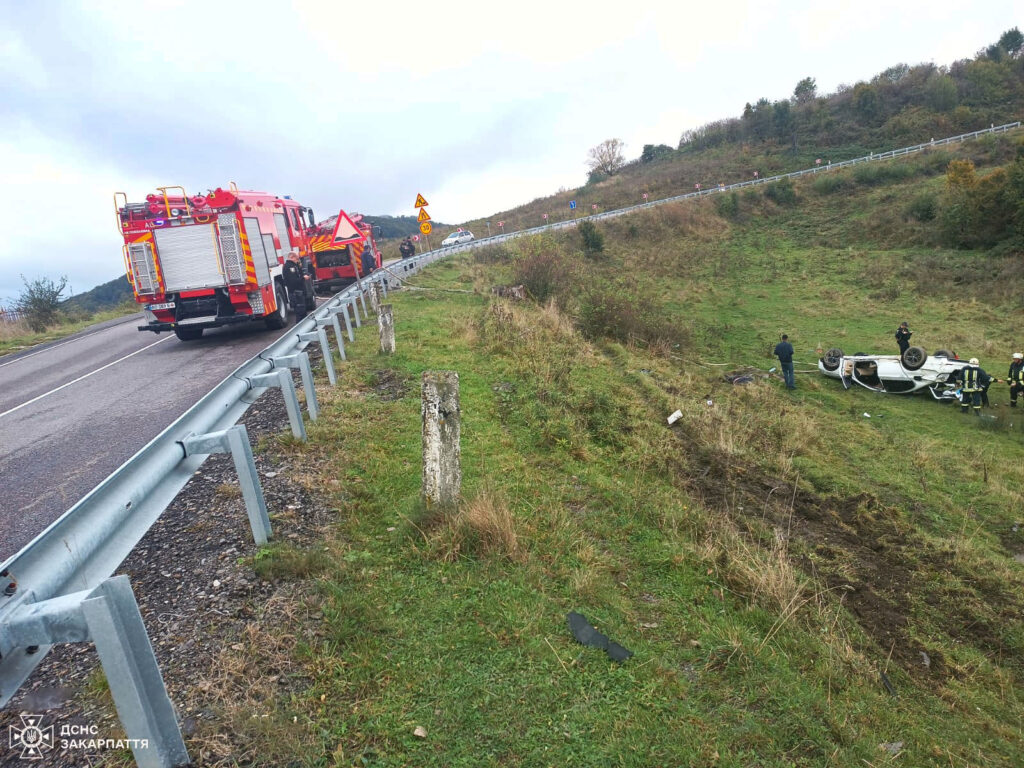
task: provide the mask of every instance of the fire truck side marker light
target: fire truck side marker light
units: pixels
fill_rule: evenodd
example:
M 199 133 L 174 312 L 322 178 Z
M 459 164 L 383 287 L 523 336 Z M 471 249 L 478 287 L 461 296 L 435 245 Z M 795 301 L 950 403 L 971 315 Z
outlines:
M 52 394 L 53 394 L 125 360 L 141 353 L 156 345 L 176 337 L 174 335 L 170 335 L 120 358 L 64 384 L 29 400 L 19 405 L 0 413 L 0 418 L 13 413 Z

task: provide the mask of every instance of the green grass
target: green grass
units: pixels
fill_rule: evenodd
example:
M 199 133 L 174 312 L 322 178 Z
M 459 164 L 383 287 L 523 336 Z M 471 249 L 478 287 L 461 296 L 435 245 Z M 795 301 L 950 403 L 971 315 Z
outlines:
M 746 366 L 767 371 L 779 332 L 790 333 L 802 368 L 814 368 L 817 346 L 891 352 L 896 324 L 908 319 L 919 343 L 979 355 L 997 376 L 1019 341 L 1020 297 L 1004 285 L 1016 262 L 925 247 L 897 204 L 922 188 L 896 173 L 897 184 L 872 184 L 842 196 L 798 184 L 798 204 L 780 209 L 759 195 L 743 198 L 735 221 L 718 218 L 710 203 L 661 209 L 602 225 L 606 254 L 588 259 L 571 233 L 438 264 L 414 280 L 424 289 L 393 294 L 398 354 L 380 357 L 372 324 L 350 345 L 339 388 L 319 387 L 322 418 L 309 426 L 309 444 L 272 440 L 265 449 L 299 459 L 339 513 L 326 541 L 306 557 L 289 546 L 261 550 L 257 569 L 270 579 L 293 578 L 318 617 L 266 628 L 294 639 L 287 656 L 302 669 L 300 689 L 272 701 L 270 715 L 300 765 L 636 765 L 778 766 L 883 765 L 895 760 L 880 745 L 902 741 L 904 766 L 1014 766 L 1021 754 L 1024 569 L 1011 558 L 1023 548 L 1024 429 L 1002 404 L 994 421 L 974 419 L 924 397 L 881 396 L 807 372 L 791 396 L 771 377 L 733 388 L 720 372 Z M 461 374 L 463 514 L 441 522 L 424 516 L 420 503 L 420 376 L 447 368 Z M 647 295 L 683 331 L 677 346 L 643 338 L 643 317 L 633 343 L 588 342 L 572 327 L 588 284 L 616 280 L 629 295 Z M 492 299 L 489 286 L 511 280 L 532 251 L 552 254 L 572 277 L 547 308 Z M 281 758 L 274 727 L 236 704 L 232 738 L 268 765 Z M 574 642 L 565 623 L 574 609 L 636 655 L 622 665 Z M 671 430 L 664 419 L 678 407 L 685 417 Z M 991 399 L 1005 404 L 1005 387 L 994 386 Z

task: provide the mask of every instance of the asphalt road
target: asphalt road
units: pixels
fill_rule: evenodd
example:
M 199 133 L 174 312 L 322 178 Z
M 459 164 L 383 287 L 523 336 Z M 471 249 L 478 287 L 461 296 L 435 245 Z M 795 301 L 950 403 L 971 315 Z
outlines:
M 170 334 L 157 335 L 138 331 L 139 317 L 117 324 L 96 326 L 79 334 L 14 356 L 0 357 L 0 562 L 11 556 L 166 427 L 233 370 L 267 345 L 282 332 L 267 331 L 261 324 L 208 331 L 197 342 L 182 342 Z

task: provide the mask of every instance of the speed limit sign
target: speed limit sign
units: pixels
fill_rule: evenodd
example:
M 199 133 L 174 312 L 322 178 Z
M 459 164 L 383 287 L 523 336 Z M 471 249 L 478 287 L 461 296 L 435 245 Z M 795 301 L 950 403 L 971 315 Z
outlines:
M 420 231 L 426 235 L 431 233 L 432 229 L 431 223 L 429 221 L 425 221 L 420 224 Z

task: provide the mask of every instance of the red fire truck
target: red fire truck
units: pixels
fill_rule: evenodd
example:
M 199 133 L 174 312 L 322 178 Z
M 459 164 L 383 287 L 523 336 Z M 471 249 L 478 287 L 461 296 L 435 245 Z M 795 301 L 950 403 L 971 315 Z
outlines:
M 181 186 L 162 187 L 143 202 L 130 204 L 123 192 L 114 195 L 118 226 L 124 238 L 125 267 L 138 303 L 143 305 L 147 322 L 138 329 L 157 332 L 172 331 L 182 340 L 197 340 L 206 328 L 263 320 L 269 329 L 281 329 L 287 321 L 288 293 L 281 276 L 285 258 L 291 250 L 298 250 L 311 273 L 315 264 L 309 242 L 314 220 L 313 212 L 295 201 L 264 192 L 239 190 L 232 182 L 228 190 L 218 188 L 203 195 L 189 196 Z M 307 310 L 316 306 L 312 286 L 307 284 Z
M 381 252 L 375 241 L 374 228 L 361 214 L 353 214 L 348 216 L 364 236 L 363 241 L 337 247 L 332 246 L 334 232 L 338 218 L 337 214 L 321 222 L 310 232 L 310 246 L 313 253 L 317 286 L 334 290 L 355 280 L 357 267 L 361 276 L 365 276 L 382 266 Z

